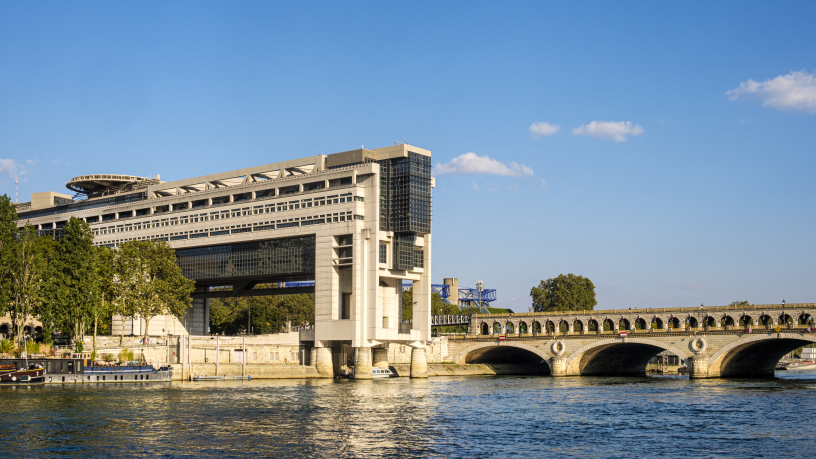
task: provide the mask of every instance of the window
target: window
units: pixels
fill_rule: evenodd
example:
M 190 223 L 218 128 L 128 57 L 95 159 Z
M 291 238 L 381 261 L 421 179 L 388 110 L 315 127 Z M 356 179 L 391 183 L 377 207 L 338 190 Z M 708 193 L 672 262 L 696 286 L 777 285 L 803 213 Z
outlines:
M 387 263 L 387 244 L 381 243 L 379 245 L 379 263 L 383 263 L 383 264 Z

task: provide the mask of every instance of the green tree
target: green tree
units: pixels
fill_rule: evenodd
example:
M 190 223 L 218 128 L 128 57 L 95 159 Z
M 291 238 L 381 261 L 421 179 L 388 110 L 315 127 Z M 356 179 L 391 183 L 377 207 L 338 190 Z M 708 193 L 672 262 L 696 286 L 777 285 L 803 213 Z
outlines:
M 100 322 L 107 323 L 113 313 L 114 308 L 113 302 L 117 295 L 116 285 L 114 279 L 115 267 L 113 250 L 107 247 L 102 246 L 95 248 L 95 253 L 98 276 L 98 283 L 99 301 L 94 304 L 95 307 L 91 310 L 91 316 L 94 326 L 93 345 L 93 349 L 96 349 L 96 340 Z
M 730 302 L 729 306 L 738 306 L 736 307 L 745 306 L 750 306 L 750 303 L 747 301 L 735 301 L 731 303 Z
M 460 314 L 461 310 L 455 305 L 445 302 L 443 298 L 437 293 L 432 293 L 431 303 L 432 315 L 453 315 Z
M 413 314 L 413 289 L 408 289 L 403 291 L 402 296 L 402 320 L 412 320 Z
M 50 344 L 53 340 L 52 335 L 55 331 L 59 330 L 59 324 L 63 323 L 61 303 L 60 303 L 64 286 L 61 281 L 61 271 L 57 260 L 58 252 L 56 248 L 57 243 L 52 237 L 46 236 L 41 236 L 42 251 L 44 255 L 46 268 L 44 272 L 45 282 L 41 301 L 36 309 L 36 314 L 42 324 L 43 332 L 43 341 Z
M 15 237 L 17 233 L 17 217 L 16 212 L 8 196 L 4 194 L 0 198 L 0 316 L 4 315 L 9 312 L 11 293 L 11 281 L 12 283 L 11 270 L 13 264 Z
M 210 304 L 210 330 L 214 333 L 233 335 L 241 333 L 267 334 L 280 332 L 288 320 L 295 326 L 314 323 L 314 294 L 289 295 L 246 297 L 211 299 Z
M 62 287 L 57 304 L 60 310 L 58 326 L 63 331 L 67 331 L 76 341 L 80 341 L 84 335 L 86 322 L 94 316 L 94 311 L 99 309 L 101 300 L 100 289 L 99 270 L 97 262 L 97 252 L 93 244 L 93 233 L 88 223 L 73 217 L 63 226 L 63 234 L 56 246 L 57 254 L 55 258 L 58 271 L 56 278 L 57 282 Z
M 120 246 L 118 257 L 124 270 L 120 274 L 123 281 L 122 288 L 133 288 L 127 294 L 133 313 L 145 321 L 144 338 L 147 338 L 150 320 L 158 315 L 169 314 L 182 318 L 192 301 L 191 295 L 195 287 L 195 282 L 185 278 L 177 264 L 174 250 L 165 241 L 127 241 Z
M 47 268 L 45 249 L 50 245 L 45 241 L 48 237 L 40 238 L 37 232 L 30 224 L 27 223 L 11 246 L 11 257 L 5 261 L 10 272 L 10 313 L 17 343 L 22 343 L 25 320 L 35 314 L 35 307 L 41 303 L 45 297 L 45 292 Z
M 589 279 L 582 276 L 577 276 L 570 273 L 542 281 L 537 287 L 532 288 L 530 294 L 532 298 L 533 310 L 537 312 L 546 311 L 569 311 L 592 310 L 597 304 L 594 285 Z

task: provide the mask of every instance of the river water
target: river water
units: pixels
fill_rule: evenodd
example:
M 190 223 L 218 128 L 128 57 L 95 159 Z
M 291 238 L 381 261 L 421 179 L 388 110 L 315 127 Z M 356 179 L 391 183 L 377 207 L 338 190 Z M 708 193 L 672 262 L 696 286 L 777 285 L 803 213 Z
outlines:
M 778 372 L 775 380 L 691 380 L 681 377 L 618 378 L 614 377 L 440 377 L 423 380 L 395 379 L 372 381 L 291 380 L 231 382 L 81 385 L 25 387 L 0 387 L 0 455 L 6 457 L 405 457 L 409 456 L 464 457 L 814 457 L 816 450 L 816 372 Z

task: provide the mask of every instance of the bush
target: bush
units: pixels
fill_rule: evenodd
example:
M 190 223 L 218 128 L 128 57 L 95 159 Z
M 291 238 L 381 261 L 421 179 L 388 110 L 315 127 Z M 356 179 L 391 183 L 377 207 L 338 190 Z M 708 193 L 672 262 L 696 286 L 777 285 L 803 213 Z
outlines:
M 84 348 L 84 342 L 82 341 L 77 341 L 76 346 L 76 352 L 80 353 L 83 352 Z
M 39 342 L 34 342 L 30 343 L 27 343 L 27 350 L 29 354 L 39 354 L 41 351 L 41 346 Z
M 115 358 L 113 354 L 103 354 L 103 356 L 102 356 L 105 362 L 112 362 Z
M 125 348 L 120 351 L 118 356 L 119 358 L 119 363 L 122 363 L 130 361 L 134 359 L 134 352 L 127 348 Z
M 0 340 L 0 353 L 9 353 L 13 350 L 14 346 L 11 340 L 9 339 L 4 339 Z
M 93 349 L 90 355 L 90 359 L 91 361 L 95 361 L 97 357 L 97 353 L 96 349 Z

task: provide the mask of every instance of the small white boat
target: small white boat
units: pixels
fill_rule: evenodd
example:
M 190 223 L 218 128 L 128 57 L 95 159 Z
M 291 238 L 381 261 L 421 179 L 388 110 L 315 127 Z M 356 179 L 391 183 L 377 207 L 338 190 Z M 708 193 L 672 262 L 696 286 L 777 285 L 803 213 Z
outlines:
M 373 367 L 372 370 L 372 375 L 374 379 L 383 378 L 388 378 L 394 375 L 391 371 L 390 369 L 382 367 Z

